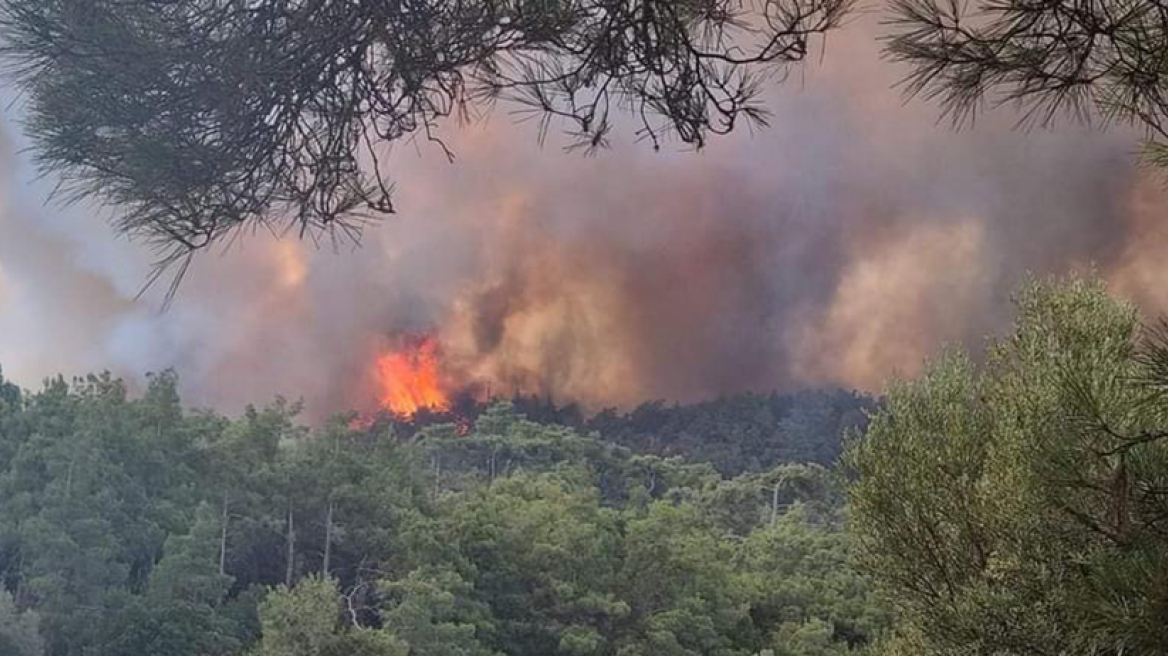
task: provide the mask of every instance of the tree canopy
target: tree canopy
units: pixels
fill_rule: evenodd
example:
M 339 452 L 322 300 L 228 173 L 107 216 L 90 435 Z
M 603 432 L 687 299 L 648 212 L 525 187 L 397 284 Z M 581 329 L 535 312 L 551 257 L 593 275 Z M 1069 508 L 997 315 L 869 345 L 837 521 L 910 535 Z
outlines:
M 156 244 L 172 262 L 244 228 L 295 229 L 302 234 L 338 231 L 354 237 L 364 221 L 393 209 L 384 169 L 385 145 L 405 138 L 429 139 L 444 148 L 436 130 L 442 118 L 470 115 L 499 98 L 515 101 L 540 116 L 541 132 L 561 118 L 575 143 L 592 149 L 603 144 L 617 110 L 628 110 L 640 135 L 655 144 L 665 137 L 696 146 L 746 120 L 762 120 L 766 114 L 756 103 L 761 84 L 806 56 L 810 39 L 838 25 L 850 0 L 634 0 L 410 0 L 399 2 L 340 0 L 48 0 L 0 1 L 0 51 L 27 100 L 27 127 L 42 170 L 58 175 L 69 198 L 92 197 L 119 206 L 118 228 Z
M 280 401 L 231 417 L 183 409 L 173 373 L 152 376 L 144 393 L 132 396 L 123 382 L 108 376 L 49 381 L 41 390 L 8 395 L 0 405 L 0 653 L 21 656 L 547 656 L 846 656 L 873 644 L 891 620 L 868 578 L 851 567 L 842 482 L 821 464 L 788 461 L 752 464 L 742 475 L 724 475 L 699 458 L 645 452 L 563 424 L 532 422 L 509 401 L 490 405 L 465 426 L 448 423 L 354 422 L 345 415 L 312 430 L 298 425 L 295 405 Z M 704 409 L 733 435 L 735 408 L 752 408 L 751 401 L 674 408 L 696 422 Z M 800 438 L 839 444 L 835 424 L 826 421 Z M 759 428 L 757 413 L 743 411 L 738 421 Z M 745 444 L 766 444 L 754 435 Z
M 0 650 L 22 656 L 296 656 L 849 656 L 1152 656 L 1168 652 L 1168 325 L 1144 325 L 1132 307 L 1109 296 L 1098 281 L 1034 281 L 1019 294 L 1016 326 L 978 357 L 951 351 L 914 379 L 897 382 L 880 402 L 864 401 L 870 423 L 845 421 L 858 398 L 842 392 L 744 396 L 689 406 L 645 408 L 586 419 L 532 402 L 534 421 L 514 402 L 495 402 L 461 423 L 407 421 L 358 422 L 344 415 L 311 430 L 296 422 L 297 405 L 281 401 L 232 417 L 183 409 L 173 373 L 152 376 L 141 395 L 109 375 L 50 380 L 38 391 L 6 388 L 0 408 Z M 841 430 L 853 433 L 840 471 L 813 460 L 838 448 Z
M 1164 654 L 1168 649 L 1168 550 L 1168 400 L 1165 396 L 1168 355 L 1162 331 L 1143 331 L 1132 307 L 1110 298 L 1096 281 L 1078 279 L 1064 283 L 1036 282 L 1019 294 L 1019 318 L 1013 332 L 990 348 L 981 367 L 961 353 L 942 357 L 923 377 L 894 386 L 865 437 L 853 445 L 847 460 L 858 479 L 851 491 L 852 526 L 862 561 L 894 602 L 902 621 L 886 653 L 942 656 L 1047 654 L 1064 656 Z
M 1168 163 L 1163 152 L 1168 142 L 1168 88 L 1164 58 L 1168 48 L 1168 9 L 1153 0 L 1114 0 L 1031 2 L 1008 0 L 981 0 L 966 3 L 949 0 L 892 0 L 889 21 L 893 29 L 886 47 L 892 59 L 911 65 L 908 91 L 940 99 L 946 111 L 958 121 L 969 117 L 986 101 L 1020 104 L 1030 118 L 1045 122 L 1066 111 L 1142 126 L 1152 137 L 1151 152 L 1160 165 Z
M 424 140 L 452 158 L 439 129 L 446 119 L 478 116 L 502 99 L 536 122 L 541 136 L 554 126 L 567 134 L 572 148 L 599 149 L 618 122 L 655 146 L 669 139 L 697 147 L 745 122 L 766 121 L 760 91 L 804 60 L 814 39 L 841 26 L 853 0 L 411 0 L 393 3 L 354 0 L 0 0 L 0 56 L 24 98 L 26 126 L 40 169 L 55 178 L 65 199 L 90 199 L 114 205 L 118 230 L 156 246 L 162 266 L 187 263 L 192 254 L 241 230 L 291 231 L 315 239 L 359 238 L 362 226 L 393 210 L 386 146 L 404 140 Z M 961 121 L 987 102 L 1016 101 L 1029 116 L 1047 122 L 1065 110 L 1143 126 L 1154 162 L 1168 165 L 1168 100 L 1163 67 L 1168 14 L 1152 0 L 1065 2 L 894 0 L 885 10 L 886 50 L 893 61 L 909 64 L 908 91 L 941 100 L 944 110 Z

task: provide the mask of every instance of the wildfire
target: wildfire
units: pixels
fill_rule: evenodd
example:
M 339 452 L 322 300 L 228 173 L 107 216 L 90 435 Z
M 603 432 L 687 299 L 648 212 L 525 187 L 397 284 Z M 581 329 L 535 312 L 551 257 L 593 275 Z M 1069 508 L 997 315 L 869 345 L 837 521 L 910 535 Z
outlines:
M 425 336 L 409 340 L 402 349 L 384 353 L 378 357 L 376 364 L 376 377 L 379 401 L 382 408 L 402 417 L 413 417 L 419 409 L 448 410 L 450 403 L 439 374 L 439 345 L 435 337 Z

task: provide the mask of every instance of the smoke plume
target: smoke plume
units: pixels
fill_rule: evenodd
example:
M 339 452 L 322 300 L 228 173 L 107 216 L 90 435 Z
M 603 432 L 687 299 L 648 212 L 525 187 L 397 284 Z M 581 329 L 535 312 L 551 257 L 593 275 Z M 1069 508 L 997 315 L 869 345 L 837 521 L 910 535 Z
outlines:
M 620 143 L 594 157 L 558 153 L 554 140 L 540 147 L 533 126 L 513 123 L 503 104 L 481 122 L 445 133 L 459 160 L 452 166 L 427 145 L 398 145 L 393 153 L 401 213 L 370 229 L 360 248 L 257 234 L 195 262 L 170 310 L 160 311 L 162 289 L 133 300 L 149 269 L 148 252 L 114 238 L 97 210 L 41 208 L 46 183 L 30 185 L 25 160 L 12 155 L 20 137 L 9 127 L 0 227 L 0 361 L 7 375 L 30 387 L 50 373 L 107 369 L 130 377 L 171 366 L 179 372 L 189 401 L 228 410 L 278 394 L 305 399 L 313 416 L 370 403 L 371 364 L 391 336 L 430 332 L 440 339 L 449 376 L 500 393 L 538 393 L 596 408 L 655 398 L 688 401 L 734 392 L 831 384 L 879 390 L 892 375 L 913 373 L 941 344 L 972 344 L 1005 325 L 1010 294 L 1027 273 L 1057 273 L 1092 266 L 1151 312 L 1168 308 L 1163 254 L 1168 246 L 1161 181 L 1138 165 L 1133 134 L 1074 125 L 1020 132 L 1010 109 L 988 113 L 962 132 L 937 122 L 936 108 L 921 102 L 905 103 L 893 85 L 904 72 L 880 60 L 873 21 L 863 20 L 832 37 L 823 55 L 770 93 L 771 127 L 718 140 L 701 152 L 653 152 L 644 144 Z

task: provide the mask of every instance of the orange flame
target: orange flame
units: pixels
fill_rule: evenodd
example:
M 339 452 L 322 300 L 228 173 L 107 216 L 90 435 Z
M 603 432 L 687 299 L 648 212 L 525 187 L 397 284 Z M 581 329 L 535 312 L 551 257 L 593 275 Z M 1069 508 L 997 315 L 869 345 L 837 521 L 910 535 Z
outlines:
M 376 361 L 376 376 L 380 406 L 402 417 L 413 417 L 419 409 L 446 410 L 450 407 L 449 399 L 442 385 L 439 373 L 439 344 L 435 338 L 427 336 L 411 340 L 402 349 L 381 354 Z

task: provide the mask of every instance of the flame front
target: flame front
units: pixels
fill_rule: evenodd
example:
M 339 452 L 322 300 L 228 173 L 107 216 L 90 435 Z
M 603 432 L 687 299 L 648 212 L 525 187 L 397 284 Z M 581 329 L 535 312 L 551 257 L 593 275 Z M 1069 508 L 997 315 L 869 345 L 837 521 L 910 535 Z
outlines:
M 387 352 L 378 357 L 376 365 L 376 376 L 381 407 L 400 416 L 413 417 L 419 409 L 446 410 L 450 407 L 449 399 L 441 383 L 438 358 L 439 346 L 434 337 L 424 337 L 412 341 L 400 350 Z

